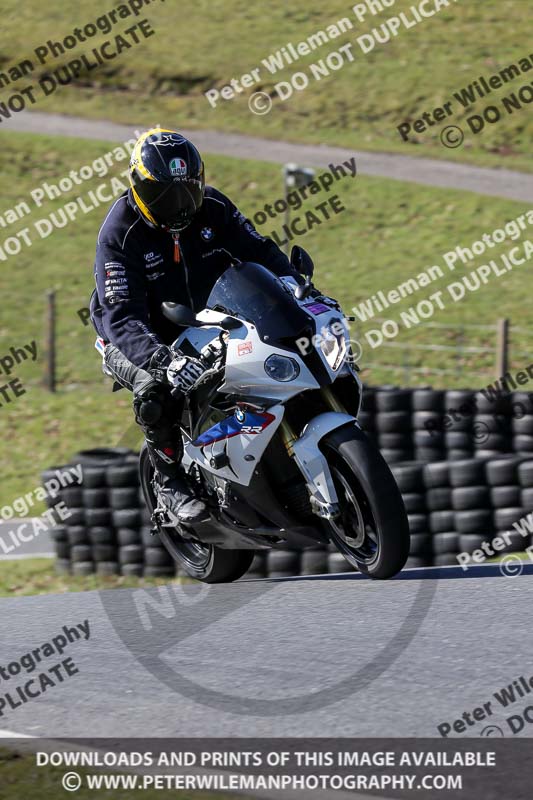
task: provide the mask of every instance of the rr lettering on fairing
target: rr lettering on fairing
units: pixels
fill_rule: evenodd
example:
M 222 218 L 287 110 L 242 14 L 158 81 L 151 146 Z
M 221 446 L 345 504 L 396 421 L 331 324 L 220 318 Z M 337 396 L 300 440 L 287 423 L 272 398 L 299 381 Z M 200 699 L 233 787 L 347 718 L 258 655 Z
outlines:
M 204 447 L 210 444 L 237 436 L 243 434 L 259 434 L 271 424 L 277 417 L 267 412 L 259 413 L 247 412 L 241 421 L 234 416 L 229 417 L 216 424 L 200 435 L 192 444 L 198 447 Z

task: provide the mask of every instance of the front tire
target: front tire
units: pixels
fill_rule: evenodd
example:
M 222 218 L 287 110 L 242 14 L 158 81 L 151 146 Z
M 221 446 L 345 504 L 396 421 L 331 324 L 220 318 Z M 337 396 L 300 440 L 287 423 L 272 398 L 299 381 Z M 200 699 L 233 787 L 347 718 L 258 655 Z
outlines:
M 370 577 L 377 579 L 387 579 L 398 573 L 404 566 L 409 554 L 410 541 L 408 520 L 401 494 L 389 468 L 376 446 L 372 444 L 360 428 L 351 423 L 329 433 L 319 445 L 328 462 L 338 496 L 341 509 L 339 517 L 326 523 L 331 539 L 349 563 Z
M 248 571 L 253 559 L 254 551 L 242 550 L 227 550 L 211 545 L 183 538 L 178 527 L 174 528 L 161 528 L 159 536 L 169 554 L 185 571 L 189 576 L 206 583 L 223 583 L 232 582 L 240 578 Z M 154 470 L 146 446 L 141 450 L 139 467 L 141 487 L 150 515 L 154 512 L 157 502 L 152 482 L 154 474 Z

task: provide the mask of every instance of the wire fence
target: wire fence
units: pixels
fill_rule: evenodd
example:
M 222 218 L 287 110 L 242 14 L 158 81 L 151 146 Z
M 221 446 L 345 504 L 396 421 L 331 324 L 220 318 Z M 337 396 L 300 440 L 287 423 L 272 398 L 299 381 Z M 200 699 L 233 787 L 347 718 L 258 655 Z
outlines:
M 360 325 L 351 336 L 363 345 L 363 353 L 360 364 L 364 379 L 376 384 L 392 380 L 406 385 L 431 385 L 436 388 L 440 385 L 450 388 L 452 384 L 465 388 L 500 379 L 509 371 L 519 371 L 533 363 L 533 330 L 512 325 L 509 320 L 500 319 L 493 324 L 451 324 L 426 322 L 422 329 L 416 328 L 402 332 L 402 342 L 384 340 L 374 349 L 365 337 Z M 372 322 L 385 322 L 384 318 L 374 318 Z M 428 339 L 435 340 L 428 344 Z
M 508 319 L 500 319 L 492 324 L 461 324 L 429 322 L 402 331 L 401 341 L 383 339 L 379 347 L 371 348 L 360 323 L 355 323 L 351 330 L 351 338 L 361 343 L 363 351 L 359 363 L 363 379 L 376 385 L 392 382 L 406 386 L 427 385 L 436 388 L 472 388 L 501 379 L 508 371 L 517 372 L 533 364 L 533 330 L 512 324 Z M 49 391 L 56 391 L 56 316 L 55 293 L 51 290 L 47 295 L 46 312 L 46 352 L 44 382 Z M 388 321 L 377 316 L 372 322 L 381 323 Z M 530 374 L 527 380 L 533 380 Z

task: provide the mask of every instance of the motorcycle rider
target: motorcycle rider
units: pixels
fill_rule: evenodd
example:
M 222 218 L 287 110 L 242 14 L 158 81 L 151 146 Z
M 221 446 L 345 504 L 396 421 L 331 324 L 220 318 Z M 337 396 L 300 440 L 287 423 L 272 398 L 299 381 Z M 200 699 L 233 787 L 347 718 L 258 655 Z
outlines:
M 287 258 L 273 241 L 260 235 L 249 221 L 225 195 L 204 182 L 204 164 L 196 147 L 176 131 L 156 128 L 141 134 L 132 152 L 129 174 L 131 188 L 117 199 L 108 212 L 98 234 L 95 264 L 96 287 L 91 298 L 91 319 L 104 348 L 104 365 L 117 383 L 132 391 L 135 419 L 144 432 L 150 457 L 154 467 L 158 505 L 169 510 L 183 523 L 197 523 L 209 517 L 205 504 L 196 498 L 180 466 L 183 448 L 178 421 L 180 402 L 176 397 L 178 387 L 183 397 L 201 381 L 210 365 L 192 354 L 173 352 L 169 345 L 176 339 L 177 329 L 161 314 L 162 301 L 182 303 L 197 311 L 202 309 L 216 280 L 229 265 L 228 256 L 259 263 L 279 276 L 290 275 L 302 281 Z M 173 377 L 171 386 L 167 377 L 169 366 Z

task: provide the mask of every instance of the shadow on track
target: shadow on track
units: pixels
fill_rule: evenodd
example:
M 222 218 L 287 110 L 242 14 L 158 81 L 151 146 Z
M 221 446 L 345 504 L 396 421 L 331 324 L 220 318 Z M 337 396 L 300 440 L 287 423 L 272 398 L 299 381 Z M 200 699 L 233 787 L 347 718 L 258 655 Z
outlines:
M 524 564 L 520 574 L 513 576 L 503 574 L 498 563 L 478 565 L 469 567 L 465 570 L 459 566 L 426 567 L 407 569 L 389 580 L 462 579 L 485 577 L 519 577 L 526 575 L 533 574 L 533 564 Z M 239 581 L 239 583 L 306 581 L 351 580 L 373 580 L 358 572 L 343 573 L 303 576 L 296 576 L 284 578 L 269 578 Z

